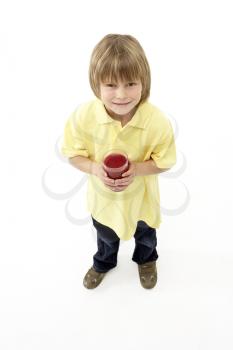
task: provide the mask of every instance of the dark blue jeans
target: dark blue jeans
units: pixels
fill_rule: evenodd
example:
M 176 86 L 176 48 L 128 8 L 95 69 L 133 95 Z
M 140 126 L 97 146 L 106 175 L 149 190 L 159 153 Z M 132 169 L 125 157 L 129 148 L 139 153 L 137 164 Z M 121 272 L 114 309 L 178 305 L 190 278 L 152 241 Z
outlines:
M 92 217 L 93 224 L 97 231 L 97 245 L 98 249 L 96 253 L 93 257 L 93 266 L 96 271 L 101 272 L 106 272 L 113 268 L 117 265 L 117 256 L 119 248 L 120 240 L 114 231 L 109 227 L 102 224 L 97 221 Z M 150 227 L 143 221 L 138 221 L 136 231 L 134 235 L 135 241 L 135 248 L 133 253 L 132 260 L 138 264 L 143 264 L 147 262 L 154 261 L 158 259 L 158 255 L 156 250 L 157 242 L 156 233 L 156 229 Z

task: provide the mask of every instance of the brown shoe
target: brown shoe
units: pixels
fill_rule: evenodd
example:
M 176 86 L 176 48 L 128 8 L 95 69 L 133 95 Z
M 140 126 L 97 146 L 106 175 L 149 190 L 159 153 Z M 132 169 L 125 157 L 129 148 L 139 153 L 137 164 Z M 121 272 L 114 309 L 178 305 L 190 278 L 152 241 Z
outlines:
M 93 289 L 97 287 L 100 284 L 104 277 L 106 273 L 102 273 L 95 271 L 93 267 L 91 267 L 86 274 L 83 281 L 83 285 L 88 289 Z
M 149 289 L 153 288 L 156 284 L 157 280 L 157 275 L 156 262 L 154 261 L 150 262 L 148 262 L 144 264 L 138 265 L 138 268 L 140 280 L 141 284 L 144 288 Z

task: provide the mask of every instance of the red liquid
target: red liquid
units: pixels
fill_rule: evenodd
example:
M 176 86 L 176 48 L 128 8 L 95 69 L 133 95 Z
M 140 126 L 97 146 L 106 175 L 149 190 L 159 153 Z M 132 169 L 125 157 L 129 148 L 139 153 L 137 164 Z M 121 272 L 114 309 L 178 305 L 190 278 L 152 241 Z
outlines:
M 110 168 L 118 168 L 124 165 L 127 161 L 127 160 L 123 155 L 117 154 L 111 154 L 106 157 L 104 161 L 105 165 Z
M 128 160 L 124 155 L 115 153 L 113 153 L 109 155 L 104 159 L 104 165 L 109 177 L 113 178 L 114 179 L 121 178 L 121 175 L 128 170 Z

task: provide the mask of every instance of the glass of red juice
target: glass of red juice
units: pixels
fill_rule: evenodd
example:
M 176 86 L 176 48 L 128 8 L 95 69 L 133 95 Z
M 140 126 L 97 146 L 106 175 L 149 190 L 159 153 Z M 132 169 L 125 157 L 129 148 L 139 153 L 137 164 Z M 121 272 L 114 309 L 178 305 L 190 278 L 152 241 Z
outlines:
M 104 170 L 106 171 L 109 177 L 113 179 L 117 179 L 121 178 L 122 174 L 128 170 L 129 168 L 129 162 L 127 154 L 125 152 L 118 150 L 111 150 L 104 156 L 103 165 Z

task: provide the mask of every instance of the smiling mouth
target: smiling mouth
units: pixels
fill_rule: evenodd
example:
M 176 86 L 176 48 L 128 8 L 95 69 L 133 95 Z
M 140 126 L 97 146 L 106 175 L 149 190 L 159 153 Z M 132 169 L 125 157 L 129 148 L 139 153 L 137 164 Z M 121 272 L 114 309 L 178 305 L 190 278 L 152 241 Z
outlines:
M 114 103 L 112 104 L 119 105 L 128 105 L 130 102 L 126 103 Z

